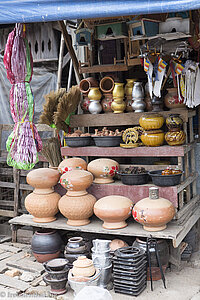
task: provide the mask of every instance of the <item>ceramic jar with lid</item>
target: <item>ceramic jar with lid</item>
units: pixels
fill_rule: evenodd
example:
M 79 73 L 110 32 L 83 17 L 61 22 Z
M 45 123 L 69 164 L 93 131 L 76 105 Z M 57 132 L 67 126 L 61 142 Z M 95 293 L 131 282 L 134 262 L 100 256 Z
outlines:
M 96 271 L 96 270 L 91 259 L 89 259 L 85 256 L 79 256 L 77 260 L 73 262 L 73 264 L 72 273 L 74 277 L 90 277 L 94 275 Z
M 139 123 L 142 128 L 146 130 L 152 130 L 159 129 L 163 126 L 164 122 L 164 118 L 161 114 L 155 113 L 147 113 L 142 115 L 139 120 Z
M 28 195 L 25 200 L 25 206 L 28 212 L 34 217 L 33 220 L 34 222 L 43 223 L 51 222 L 56 220 L 55 214 L 58 212 L 58 203 L 60 196 L 58 193 L 54 192 L 53 188 L 57 183 L 60 177 L 60 175 L 58 171 L 54 169 L 48 168 L 39 168 L 29 172 L 27 176 L 27 183 L 35 188 L 33 192 Z
M 163 131 L 161 130 L 151 130 L 147 131 L 144 131 L 141 136 L 141 140 L 144 145 L 147 146 L 155 147 L 163 145 L 165 139 L 165 135 Z
M 89 172 L 90 172 L 94 175 L 95 179 L 94 178 L 94 183 L 104 184 L 106 183 L 110 183 L 114 182 L 113 178 L 118 170 L 119 170 L 119 163 L 111 159 L 103 158 L 99 158 L 101 159 L 96 159 L 92 161 L 89 163 L 87 168 Z
M 75 157 L 71 158 L 64 159 L 59 165 L 58 168 L 59 173 L 62 174 L 63 174 L 69 171 L 74 170 L 87 170 L 87 165 L 86 161 L 81 158 Z
M 159 231 L 163 230 L 167 227 L 166 224 L 171 221 L 175 214 L 175 209 L 172 203 L 168 200 L 159 196 L 159 189 L 156 187 L 152 187 L 150 188 L 149 189 L 149 197 L 145 198 L 141 200 L 136 203 L 133 209 L 132 214 L 134 218 L 138 223 L 142 224 L 144 229 L 148 231 Z
M 132 209 L 133 205 L 132 201 L 128 198 L 123 196 L 115 195 L 111 195 L 102 198 L 97 201 L 94 206 L 94 212 L 97 217 L 104 221 L 103 226 L 103 228 L 110 229 L 115 229 L 122 228 L 127 226 L 127 224 L 125 221 L 131 214 Z

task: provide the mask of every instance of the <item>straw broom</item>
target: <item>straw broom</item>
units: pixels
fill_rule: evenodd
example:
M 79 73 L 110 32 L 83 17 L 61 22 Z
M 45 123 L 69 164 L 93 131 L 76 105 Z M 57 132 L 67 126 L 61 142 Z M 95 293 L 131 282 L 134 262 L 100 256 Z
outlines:
M 57 166 L 61 163 L 62 159 L 60 147 L 60 144 L 58 138 L 54 137 L 49 139 L 43 144 L 43 148 L 41 152 L 41 153 L 47 160 L 52 167 L 59 167 Z

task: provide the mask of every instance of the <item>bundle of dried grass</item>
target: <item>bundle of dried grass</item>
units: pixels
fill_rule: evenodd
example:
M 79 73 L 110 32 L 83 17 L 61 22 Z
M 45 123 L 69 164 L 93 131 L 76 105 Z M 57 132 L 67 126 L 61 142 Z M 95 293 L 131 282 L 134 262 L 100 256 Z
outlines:
M 46 142 L 43 143 L 43 148 L 41 152 L 41 153 L 47 160 L 52 167 L 58 167 L 58 166 L 62 160 L 61 152 L 60 148 L 60 144 L 58 140 L 59 139 L 55 137 L 53 138 L 47 139 Z
M 66 123 L 65 122 L 67 118 L 71 113 L 75 112 L 77 108 L 81 98 L 81 94 L 80 90 L 78 86 L 72 86 L 72 88 L 60 98 L 57 108 L 57 110 L 54 114 L 53 119 L 57 129 L 60 130 L 64 130 L 66 133 L 68 128 L 68 127 Z
M 59 103 L 59 99 L 66 93 L 66 89 L 62 88 L 57 91 L 52 91 L 48 94 L 44 96 L 45 100 L 45 104 L 43 106 L 44 111 L 43 112 L 40 116 L 39 123 L 43 124 L 52 125 L 53 123 L 53 117 L 54 113 L 57 109 L 58 103 Z

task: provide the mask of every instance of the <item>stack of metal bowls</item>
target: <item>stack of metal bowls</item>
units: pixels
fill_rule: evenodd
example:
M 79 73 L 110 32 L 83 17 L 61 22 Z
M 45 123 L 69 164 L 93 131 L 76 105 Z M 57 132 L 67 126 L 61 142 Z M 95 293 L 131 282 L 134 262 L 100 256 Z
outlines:
M 127 295 L 137 296 L 146 288 L 147 282 L 147 266 L 145 250 L 134 247 L 125 247 L 117 249 L 114 253 L 113 262 L 113 266 L 114 290 L 116 293 L 129 294 Z
M 109 246 L 111 241 L 109 240 L 103 240 L 97 239 L 93 241 L 92 255 L 92 259 L 94 264 L 97 268 L 101 269 L 101 275 L 98 282 L 98 286 L 102 287 L 103 288 L 107 288 L 107 286 L 111 279 L 112 275 L 112 257 L 110 253 L 110 246 Z

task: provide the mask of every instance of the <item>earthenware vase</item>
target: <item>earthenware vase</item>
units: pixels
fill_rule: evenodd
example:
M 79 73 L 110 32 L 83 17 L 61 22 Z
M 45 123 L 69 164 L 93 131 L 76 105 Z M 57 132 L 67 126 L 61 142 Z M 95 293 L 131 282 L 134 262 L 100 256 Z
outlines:
M 179 108 L 184 108 L 186 107 L 184 103 L 180 103 L 178 99 L 178 88 L 174 87 L 176 88 L 169 88 L 167 89 L 168 93 L 165 95 L 164 99 L 164 103 L 166 107 L 170 109 Z
M 93 174 L 95 178 L 94 181 L 94 183 L 99 183 L 101 184 L 110 183 L 114 182 L 113 178 L 118 170 L 119 170 L 119 164 L 115 161 L 111 159 L 103 158 L 99 158 L 101 159 L 96 159 L 92 161 L 88 164 L 87 170 Z
M 165 135 L 163 131 L 161 130 L 151 130 L 147 131 L 144 131 L 141 136 L 141 140 L 142 142 L 145 146 L 156 147 L 163 145 L 165 139 Z
M 148 231 L 159 231 L 163 230 L 167 227 L 166 224 L 171 221 L 175 214 L 175 209 L 172 203 L 168 200 L 164 198 L 159 197 L 159 189 L 156 187 L 152 187 L 150 188 L 149 189 L 149 197 L 143 199 L 137 202 L 134 207 L 132 213 L 134 218 L 138 223 L 142 224 L 144 229 Z
M 58 171 L 50 168 L 39 168 L 32 171 L 28 173 L 27 178 L 28 183 L 35 188 L 33 192 L 28 195 L 25 200 L 25 206 L 28 212 L 34 217 L 33 220 L 34 222 L 43 223 L 51 222 L 56 220 L 55 214 L 58 212 L 58 202 L 60 198 L 60 195 L 54 191 L 52 187 L 56 185 L 59 179 L 60 175 Z
M 161 114 L 155 113 L 146 113 L 142 115 L 139 120 L 139 123 L 142 128 L 146 130 L 152 130 L 159 129 L 163 126 L 164 122 L 164 118 Z
M 59 173 L 62 174 L 63 174 L 69 171 L 76 170 L 85 170 L 87 169 L 87 165 L 86 161 L 82 159 L 77 157 L 72 157 L 74 158 L 69 158 L 65 159 L 59 164 L 58 169 Z
M 114 82 L 113 78 L 109 76 L 106 76 L 102 78 L 100 82 L 100 88 L 103 93 L 104 94 L 108 94 L 112 93 L 112 92 L 114 88 Z
M 123 113 L 125 109 L 126 105 L 127 104 L 123 101 L 124 97 L 124 90 L 123 85 L 125 84 L 121 83 L 115 82 L 115 86 L 113 90 L 113 98 L 114 100 L 111 105 L 111 109 L 112 109 L 114 113 Z
M 55 230 L 47 229 L 41 229 L 37 231 L 36 231 L 33 236 L 31 242 L 31 246 L 32 252 L 38 262 L 45 262 L 55 258 L 59 257 L 61 249 L 62 243 L 62 241 L 60 235 Z
M 131 212 L 133 205 L 132 201 L 126 197 L 117 195 L 110 195 L 112 196 L 107 196 L 100 199 L 95 203 L 94 208 L 94 212 L 97 217 L 104 221 L 103 226 L 103 228 L 110 229 L 115 229 L 122 228 L 127 226 L 127 224 L 125 221 L 131 214 Z
M 182 127 L 183 123 L 183 121 L 181 117 L 180 118 L 180 114 L 170 114 L 166 119 L 166 124 L 169 130 L 178 130 Z
M 110 113 L 112 112 L 111 105 L 113 101 L 113 97 L 112 93 L 106 93 L 108 94 L 104 94 L 104 98 L 101 102 L 102 107 L 104 112 L 106 113 Z
M 73 276 L 78 277 L 90 277 L 94 275 L 96 271 L 96 270 L 91 259 L 89 259 L 85 256 L 79 256 L 77 260 L 73 262 L 73 266 L 72 271 Z
M 165 139 L 168 144 L 168 145 L 173 146 L 183 145 L 184 144 L 186 140 L 186 136 L 185 132 L 181 130 L 176 130 L 176 128 L 173 132 L 172 128 L 170 132 L 169 130 L 165 135 Z

